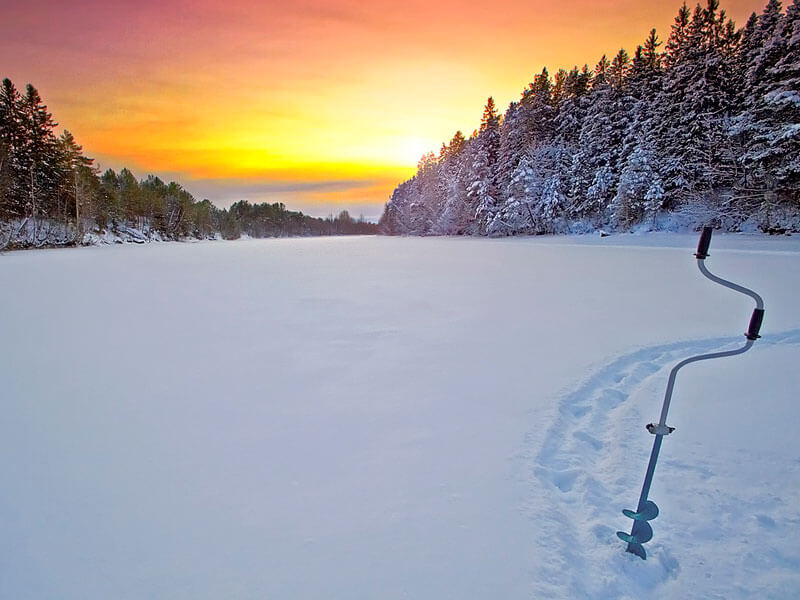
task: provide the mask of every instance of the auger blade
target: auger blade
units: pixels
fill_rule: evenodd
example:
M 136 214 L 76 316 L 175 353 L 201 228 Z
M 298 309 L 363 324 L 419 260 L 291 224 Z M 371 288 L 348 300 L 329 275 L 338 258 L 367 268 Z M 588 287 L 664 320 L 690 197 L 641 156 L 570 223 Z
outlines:
M 659 512 L 657 505 L 654 502 L 647 500 L 643 507 L 638 513 L 628 509 L 624 509 L 622 512 L 625 516 L 636 521 L 649 521 L 654 519 L 658 516 Z
M 628 551 L 645 558 L 646 554 L 641 545 L 651 540 L 653 536 L 653 532 L 652 528 L 647 521 L 641 520 L 635 520 L 631 534 L 620 531 L 616 532 L 617 537 L 629 544 Z
M 627 551 L 638 556 L 644 560 L 646 560 L 647 555 L 645 549 L 641 544 L 635 543 L 629 543 L 627 547 Z
M 647 521 L 640 521 L 638 520 L 634 522 L 631 534 L 635 539 L 634 541 L 640 544 L 646 543 L 652 539 L 653 535 L 653 529 Z
M 617 531 L 616 534 L 618 538 L 630 544 L 631 543 L 635 543 L 634 540 L 633 536 L 625 532 L 621 531 Z

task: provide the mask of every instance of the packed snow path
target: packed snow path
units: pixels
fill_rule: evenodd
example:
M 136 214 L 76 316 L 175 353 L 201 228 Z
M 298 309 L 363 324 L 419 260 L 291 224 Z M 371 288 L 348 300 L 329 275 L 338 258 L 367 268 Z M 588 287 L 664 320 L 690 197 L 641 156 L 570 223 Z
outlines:
M 558 558 L 543 565 L 535 578 L 538 597 L 643 598 L 663 590 L 667 594 L 680 591 L 665 585 L 677 579 L 682 568 L 676 556 L 687 556 L 693 576 L 709 579 L 719 565 L 727 563 L 740 573 L 735 581 L 707 582 L 702 595 L 713 598 L 717 587 L 720 598 L 729 597 L 729 586 L 734 582 L 738 593 L 754 597 L 771 588 L 775 594 L 789 598 L 799 590 L 796 569 L 800 562 L 800 550 L 795 542 L 796 528 L 792 533 L 776 531 L 780 522 L 800 525 L 800 490 L 794 487 L 782 493 L 783 475 L 776 473 L 768 488 L 754 493 L 746 469 L 736 474 L 740 459 L 723 456 L 721 466 L 709 456 L 693 456 L 691 463 L 668 457 L 672 444 L 680 443 L 680 433 L 670 438 L 658 470 L 658 479 L 681 483 L 677 486 L 656 484 L 662 506 L 675 507 L 652 522 L 657 534 L 648 546 L 649 563 L 619 553 L 624 544 L 614 536 L 615 528 L 628 529 L 631 523 L 618 515 L 621 507 L 636 504 L 652 440 L 642 429 L 660 410 L 664 384 L 671 366 L 689 356 L 741 345 L 742 341 L 722 338 L 652 346 L 624 355 L 601 367 L 576 390 L 561 397 L 559 411 L 534 461 L 533 472 L 539 482 L 531 504 L 533 519 L 550 525 L 551 534 L 541 538 Z M 733 494 L 702 512 L 703 497 L 717 490 L 714 480 L 721 470 L 734 479 L 741 478 L 745 491 L 733 488 Z M 764 560 L 751 561 L 757 552 L 765 552 L 774 569 L 791 581 L 784 589 L 778 580 L 765 585 L 762 571 Z M 713 545 L 733 536 L 755 548 L 742 559 Z M 800 344 L 800 329 L 773 335 L 760 348 Z M 716 439 L 717 428 L 730 426 L 717 418 L 696 429 L 704 435 L 700 442 Z M 750 429 L 742 428 L 738 433 L 742 454 L 746 454 Z M 691 398 L 692 402 L 710 402 L 724 409 L 725 398 Z M 753 401 L 763 407 L 760 391 Z M 800 461 L 796 461 L 794 479 L 800 471 Z M 725 394 L 711 386 L 710 394 Z
M 795 430 L 800 418 L 800 313 L 800 239 L 715 236 L 709 268 L 762 292 L 768 308 L 761 339 L 747 355 L 687 367 L 678 378 L 669 422 L 678 429 L 664 443 L 651 496 L 661 507 L 646 563 L 627 553 L 613 531 L 630 526 L 620 511 L 636 503 L 652 439 L 643 426 L 657 417 L 669 367 L 688 354 L 738 344 L 752 306 L 699 276 L 693 257 L 694 234 L 497 240 L 445 239 L 296 239 L 20 252 L 0 255 L 0 482 L 0 598 L 415 598 L 796 598 L 800 593 L 800 559 L 795 541 L 800 533 L 800 451 Z

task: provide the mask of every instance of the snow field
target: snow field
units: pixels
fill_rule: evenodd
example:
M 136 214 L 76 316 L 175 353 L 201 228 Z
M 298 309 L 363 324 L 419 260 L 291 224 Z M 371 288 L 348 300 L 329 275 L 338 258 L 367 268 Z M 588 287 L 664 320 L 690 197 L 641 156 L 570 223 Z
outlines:
M 800 246 L 794 239 L 715 236 L 708 265 L 714 273 L 751 286 L 766 298 L 764 338 L 742 357 L 692 365 L 680 372 L 669 420 L 678 430 L 665 440 L 651 496 L 661 507 L 647 563 L 625 552 L 613 531 L 630 527 L 619 510 L 635 506 L 652 440 L 642 426 L 658 416 L 668 369 L 688 354 L 739 344 L 751 310 L 747 299 L 709 283 L 695 270 L 694 236 L 652 235 L 504 240 L 359 238 L 271 240 L 23 252 L 0 255 L 0 338 L 1 477 L 0 512 L 0 597 L 17 598 L 551 598 L 796 597 L 800 590 L 800 557 L 795 544 L 800 519 L 800 452 L 793 429 L 798 421 Z

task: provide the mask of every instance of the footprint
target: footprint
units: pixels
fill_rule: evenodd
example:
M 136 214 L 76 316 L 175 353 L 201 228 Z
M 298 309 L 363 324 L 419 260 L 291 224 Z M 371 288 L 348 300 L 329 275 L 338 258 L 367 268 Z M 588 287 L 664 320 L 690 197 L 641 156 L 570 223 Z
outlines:
M 760 514 L 756 515 L 756 519 L 759 525 L 765 528 L 772 529 L 776 527 L 776 524 L 775 520 L 768 516 L 769 515 Z
M 703 463 L 691 464 L 672 458 L 674 459 L 662 459 L 662 464 L 678 470 L 684 470 L 696 473 L 704 480 L 708 480 L 714 476 L 714 472 Z
M 589 412 L 590 408 L 589 405 L 581 404 L 571 406 L 570 411 L 573 416 L 577 418 L 580 418 L 584 416 Z
M 635 375 L 637 379 L 641 380 L 654 373 L 660 370 L 660 368 L 658 365 L 651 362 L 646 362 L 638 365 L 633 369 L 632 375 Z
M 579 474 L 579 470 L 569 470 L 565 471 L 555 472 L 552 479 L 553 483 L 563 492 L 567 492 L 571 491 L 576 481 Z
M 612 389 L 607 389 L 603 391 L 598 399 L 598 403 L 602 408 L 611 409 L 620 405 L 625 399 L 627 395 L 620 391 Z
M 604 542 L 615 537 L 614 534 L 614 530 L 610 527 L 601 524 L 597 524 L 591 528 L 591 532 L 598 541 Z
M 536 471 L 537 476 L 541 479 L 547 480 L 560 490 L 562 492 L 567 492 L 571 491 L 580 472 L 575 469 L 571 469 L 559 471 L 554 471 L 540 467 Z
M 604 445 L 604 443 L 593 436 L 583 431 L 576 431 L 573 435 L 573 437 L 588 444 L 595 450 L 600 450 Z

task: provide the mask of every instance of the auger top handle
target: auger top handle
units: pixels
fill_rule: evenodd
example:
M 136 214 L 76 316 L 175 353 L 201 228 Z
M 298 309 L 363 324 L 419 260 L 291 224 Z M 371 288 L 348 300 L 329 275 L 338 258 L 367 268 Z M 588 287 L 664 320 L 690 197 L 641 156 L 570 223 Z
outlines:
M 709 272 L 705 265 L 705 259 L 709 256 L 708 252 L 711 240 L 713 229 L 710 227 L 704 227 L 702 231 L 695 256 L 696 256 L 699 269 L 704 276 L 713 281 L 719 284 L 749 296 L 756 302 L 756 306 L 751 316 L 747 331 L 745 335 L 748 340 L 754 341 L 760 337 L 759 332 L 763 321 L 764 311 L 764 305 L 762 297 L 752 290 L 721 278 Z

